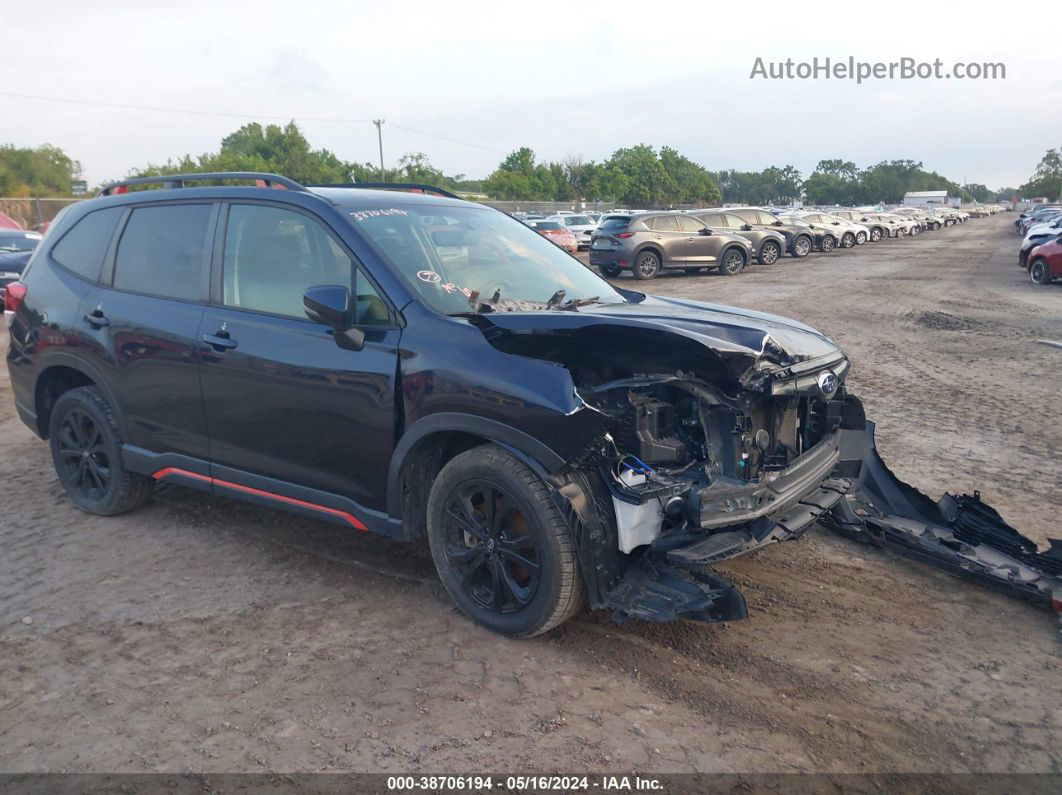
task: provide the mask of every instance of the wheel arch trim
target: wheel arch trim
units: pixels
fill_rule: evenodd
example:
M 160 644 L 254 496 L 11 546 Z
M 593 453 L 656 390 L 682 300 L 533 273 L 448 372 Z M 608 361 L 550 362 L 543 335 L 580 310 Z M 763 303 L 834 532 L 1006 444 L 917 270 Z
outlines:
M 401 476 L 403 467 L 409 456 L 420 442 L 433 435 L 449 433 L 463 433 L 481 437 L 487 441 L 499 445 L 531 467 L 543 479 L 562 468 L 567 461 L 550 447 L 521 430 L 492 419 L 455 412 L 441 412 L 426 416 L 414 422 L 401 437 L 393 453 L 389 467 L 387 482 L 387 504 L 388 514 L 395 519 L 401 518 L 402 508 Z
M 33 379 L 33 388 L 34 410 L 36 414 L 36 422 L 39 436 L 46 439 L 48 429 L 40 427 L 43 419 L 37 404 L 42 377 L 50 370 L 59 367 L 75 370 L 90 380 L 103 394 L 110 406 L 114 417 L 123 436 L 127 436 L 124 416 L 114 394 L 100 370 L 80 357 L 64 351 L 55 350 L 43 352 Z

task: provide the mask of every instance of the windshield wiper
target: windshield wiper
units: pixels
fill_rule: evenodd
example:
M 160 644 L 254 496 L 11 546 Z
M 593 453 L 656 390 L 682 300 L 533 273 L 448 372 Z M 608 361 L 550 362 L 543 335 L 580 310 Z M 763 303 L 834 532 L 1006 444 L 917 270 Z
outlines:
M 559 305 L 566 295 L 566 291 L 563 289 L 559 289 L 550 297 L 546 303 L 546 308 L 551 309 Z
M 574 310 L 579 307 L 601 302 L 599 296 L 578 299 L 572 299 L 560 305 L 559 308 L 563 310 Z

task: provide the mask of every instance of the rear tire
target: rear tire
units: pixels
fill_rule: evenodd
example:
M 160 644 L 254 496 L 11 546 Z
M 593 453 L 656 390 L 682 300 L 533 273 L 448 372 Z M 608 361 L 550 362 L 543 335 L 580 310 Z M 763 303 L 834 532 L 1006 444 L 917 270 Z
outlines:
M 1030 278 L 1033 283 L 1041 286 L 1050 284 L 1052 280 L 1050 268 L 1046 260 L 1042 258 L 1037 258 L 1032 261 L 1029 267 L 1029 272 Z
M 106 516 L 124 513 L 140 506 L 150 497 L 154 483 L 151 479 L 126 470 L 121 458 L 122 435 L 111 406 L 96 386 L 74 388 L 61 395 L 53 408 L 49 423 L 49 441 L 54 465 L 60 482 L 75 505 L 87 513 Z
M 661 261 L 659 256 L 653 251 L 643 251 L 637 255 L 636 259 L 632 267 L 632 272 L 635 279 L 642 280 L 646 280 L 654 278 L 659 274 L 661 267 Z
M 428 502 L 427 523 L 431 553 L 443 585 L 461 612 L 494 632 L 514 637 L 529 637 L 547 632 L 575 615 L 583 607 L 584 593 L 570 530 L 543 481 L 522 461 L 494 445 L 486 445 L 461 453 L 445 465 L 432 486 Z

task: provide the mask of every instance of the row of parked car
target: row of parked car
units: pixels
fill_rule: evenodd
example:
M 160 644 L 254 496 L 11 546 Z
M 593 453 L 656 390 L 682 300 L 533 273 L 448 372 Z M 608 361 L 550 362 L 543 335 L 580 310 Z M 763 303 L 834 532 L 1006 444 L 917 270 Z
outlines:
M 589 249 L 590 264 L 599 268 L 604 275 L 614 277 L 628 269 L 636 279 L 651 279 L 668 269 L 680 269 L 693 274 L 712 269 L 726 275 L 735 275 L 753 262 L 769 265 L 786 255 L 803 259 L 814 251 L 829 252 L 886 239 L 911 236 L 965 222 L 968 218 L 1000 212 L 1002 208 L 993 205 L 964 209 L 946 208 L 924 209 L 903 207 L 888 211 L 848 208 L 763 208 L 757 207 L 715 208 L 681 211 L 616 211 L 606 214 L 564 212 L 549 216 L 527 213 L 514 216 L 572 253 L 584 248 Z
M 1019 266 L 1027 271 L 1032 282 L 1039 285 L 1049 285 L 1053 280 L 1062 278 L 1062 204 L 1036 204 L 1020 214 L 1015 221 L 1016 232 L 1023 237 L 1018 256 Z

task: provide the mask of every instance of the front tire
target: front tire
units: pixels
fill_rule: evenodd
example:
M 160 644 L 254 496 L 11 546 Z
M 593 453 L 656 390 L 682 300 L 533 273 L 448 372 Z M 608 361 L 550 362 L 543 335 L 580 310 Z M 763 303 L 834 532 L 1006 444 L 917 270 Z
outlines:
M 611 278 L 615 278 L 619 276 L 621 272 L 621 268 L 619 266 L 611 265 L 602 265 L 600 268 L 602 274 L 606 277 Z
M 747 263 L 747 258 L 744 252 L 736 248 L 731 248 L 724 252 L 719 268 L 720 273 L 727 275 L 735 275 L 744 269 Z
M 147 501 L 153 488 L 153 481 L 149 478 L 127 471 L 122 461 L 121 448 L 124 441 L 112 408 L 98 388 L 91 386 L 73 389 L 61 395 L 53 408 L 49 423 L 49 441 L 56 473 L 67 494 L 80 510 L 97 515 L 115 515 L 130 511 Z
M 821 249 L 824 253 L 828 253 L 835 249 L 838 241 L 831 235 L 826 235 L 823 239 L 821 245 Z
M 781 257 L 781 247 L 775 240 L 767 240 L 762 245 L 758 257 L 760 264 L 766 265 L 770 265 L 776 262 Z
M 1045 259 L 1041 258 L 1037 258 L 1031 262 L 1029 269 L 1029 273 L 1032 283 L 1043 286 L 1051 283 L 1052 279 L 1049 265 Z
M 881 229 L 877 228 L 871 229 L 870 238 L 870 242 L 877 242 L 881 240 L 883 235 Z
M 570 530 L 542 480 L 523 462 L 495 445 L 486 445 L 461 453 L 445 465 L 432 486 L 428 502 L 427 523 L 431 553 L 443 585 L 460 610 L 475 621 L 496 632 L 513 637 L 529 637 L 547 632 L 575 615 L 583 606 L 583 589 Z
M 791 255 L 795 258 L 803 258 L 808 256 L 811 251 L 813 246 L 811 238 L 806 235 L 798 235 L 794 241 Z
M 855 236 L 855 241 L 856 245 L 864 245 L 867 241 L 867 234 L 861 231 Z
M 635 279 L 646 280 L 654 278 L 659 274 L 661 267 L 661 261 L 659 256 L 654 251 L 646 251 L 639 253 L 631 269 Z
M 846 249 L 855 246 L 855 238 L 854 234 L 850 232 L 843 233 L 841 240 L 841 247 Z

